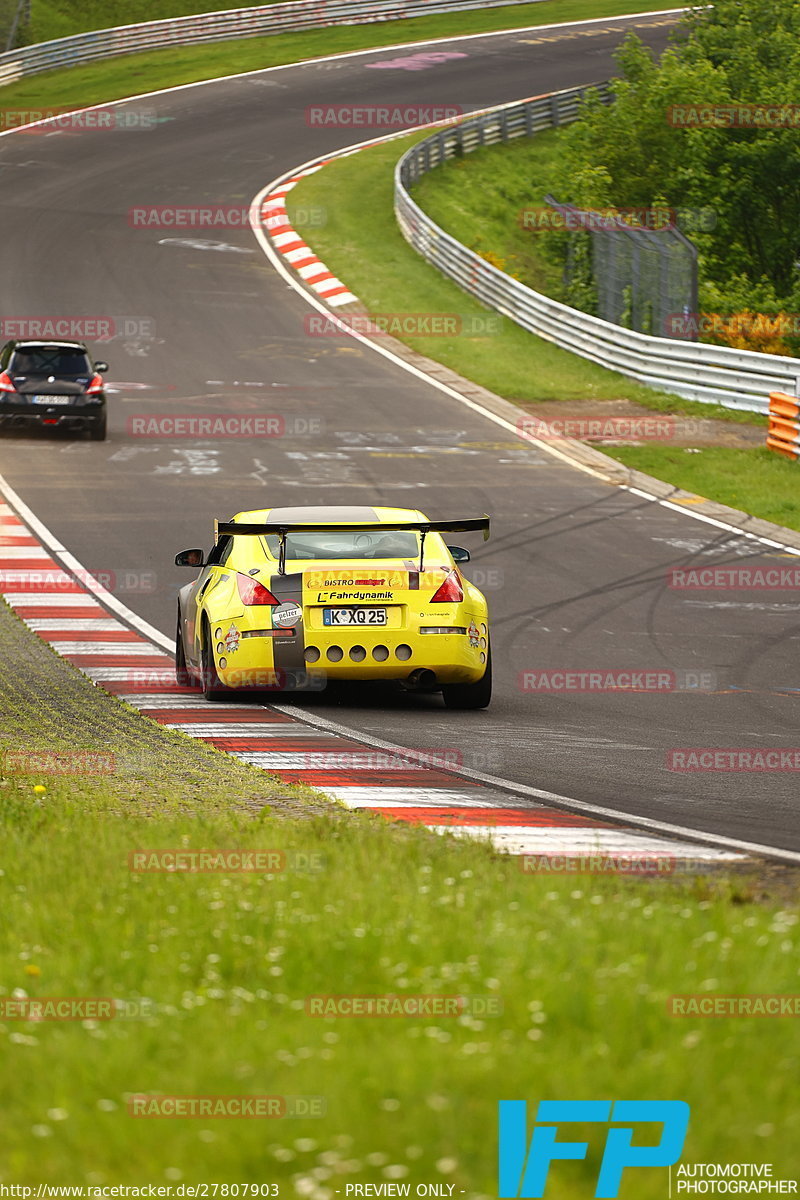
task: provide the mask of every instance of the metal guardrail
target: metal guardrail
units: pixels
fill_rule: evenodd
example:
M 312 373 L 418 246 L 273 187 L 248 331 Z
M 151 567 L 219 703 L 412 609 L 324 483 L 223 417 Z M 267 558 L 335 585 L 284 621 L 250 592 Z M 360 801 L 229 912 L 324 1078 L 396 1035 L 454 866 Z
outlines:
M 800 359 L 653 336 L 632 331 L 572 308 L 531 289 L 495 267 L 440 228 L 410 197 L 408 188 L 425 173 L 445 161 L 485 145 L 493 145 L 575 120 L 585 88 L 577 88 L 496 108 L 429 136 L 405 153 L 395 167 L 394 212 L 403 236 L 423 257 L 475 298 L 533 333 L 583 357 L 650 386 L 694 400 L 766 414 L 771 391 L 800 392 Z M 608 83 L 594 85 L 606 101 L 611 101 Z
M 45 42 L 0 54 L 0 86 L 27 76 L 126 54 L 175 46 L 184 46 L 289 32 L 296 32 L 335 25 L 358 24 L 520 4 L 532 0 L 291 0 L 281 3 L 228 10 L 110 28 Z

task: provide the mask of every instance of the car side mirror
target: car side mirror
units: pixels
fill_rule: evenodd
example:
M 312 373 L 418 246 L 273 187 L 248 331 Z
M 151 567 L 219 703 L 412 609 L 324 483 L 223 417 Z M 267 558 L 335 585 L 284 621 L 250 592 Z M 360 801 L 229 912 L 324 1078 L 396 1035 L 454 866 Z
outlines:
M 96 372 L 101 373 L 106 373 L 109 369 L 108 364 L 102 361 L 99 361 L 94 364 Z
M 206 565 L 204 561 L 204 550 L 195 548 L 183 551 L 177 554 L 175 558 L 175 565 L 183 567 L 202 567 Z
M 457 546 L 448 546 L 448 549 L 456 563 L 465 563 L 470 561 L 471 556 L 469 551 L 465 548 Z

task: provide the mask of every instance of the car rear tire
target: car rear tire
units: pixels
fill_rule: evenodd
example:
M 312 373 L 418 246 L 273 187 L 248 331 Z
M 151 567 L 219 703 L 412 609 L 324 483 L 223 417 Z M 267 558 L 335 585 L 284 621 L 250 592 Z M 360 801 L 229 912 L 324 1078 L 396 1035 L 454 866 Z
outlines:
M 91 424 L 89 431 L 90 440 L 98 441 L 102 441 L 106 440 L 107 430 L 107 417 L 105 413 Z
M 182 636 L 181 621 L 181 613 L 178 609 L 177 627 L 176 632 L 175 667 L 176 682 L 183 687 L 190 687 L 194 686 L 194 680 L 188 670 Z
M 451 684 L 442 686 L 442 693 L 445 705 L 448 709 L 467 710 L 475 710 L 487 707 L 491 701 L 492 691 L 492 668 L 491 647 L 487 653 L 486 669 L 482 678 L 473 684 Z
M 214 702 L 224 698 L 227 690 L 218 678 L 213 652 L 211 630 L 208 622 L 205 618 L 203 622 L 202 647 L 202 679 L 201 683 L 204 697 L 207 701 Z

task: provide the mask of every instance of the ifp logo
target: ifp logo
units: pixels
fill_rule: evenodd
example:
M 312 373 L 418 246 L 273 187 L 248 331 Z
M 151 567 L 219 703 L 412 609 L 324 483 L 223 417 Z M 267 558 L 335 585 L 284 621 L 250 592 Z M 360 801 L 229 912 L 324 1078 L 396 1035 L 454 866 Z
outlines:
M 556 1140 L 561 1123 L 600 1123 L 613 1125 L 607 1132 L 595 1196 L 604 1200 L 618 1196 L 624 1169 L 628 1167 L 663 1167 L 673 1165 L 681 1156 L 691 1111 L 684 1101 L 580 1101 L 539 1101 L 530 1145 L 527 1132 L 527 1105 L 525 1101 L 499 1101 L 499 1177 L 498 1196 L 503 1200 L 530 1200 L 544 1196 L 551 1163 L 558 1160 L 581 1160 L 586 1158 L 589 1142 Z M 660 1139 L 654 1144 L 633 1144 L 634 1124 L 662 1124 Z

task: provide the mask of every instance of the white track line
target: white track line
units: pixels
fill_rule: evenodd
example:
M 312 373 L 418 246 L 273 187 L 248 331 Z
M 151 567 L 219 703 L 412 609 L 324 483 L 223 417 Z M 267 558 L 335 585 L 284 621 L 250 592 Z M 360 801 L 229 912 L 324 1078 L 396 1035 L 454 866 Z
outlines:
M 1 474 L 0 477 L 0 491 L 7 501 L 47 547 L 54 558 L 61 562 L 65 569 L 76 577 L 76 581 L 84 587 L 131 626 L 165 649 L 174 650 L 174 642 L 131 610 L 100 584 L 60 542 L 24 502 Z M 4 574 L 8 575 L 19 574 L 13 571 Z
M 625 824 L 659 834 L 750 854 L 773 857 L 794 864 L 800 864 L 800 852 L 792 851 L 696 830 L 691 828 L 601 806 L 473 770 L 449 765 L 446 773 L 526 798 L 539 800 L 548 805 L 588 816 Z M 296 719 L 345 737 L 356 738 L 361 742 L 411 758 L 415 752 L 362 732 L 357 733 L 335 722 L 289 705 L 272 704 L 272 708 Z

